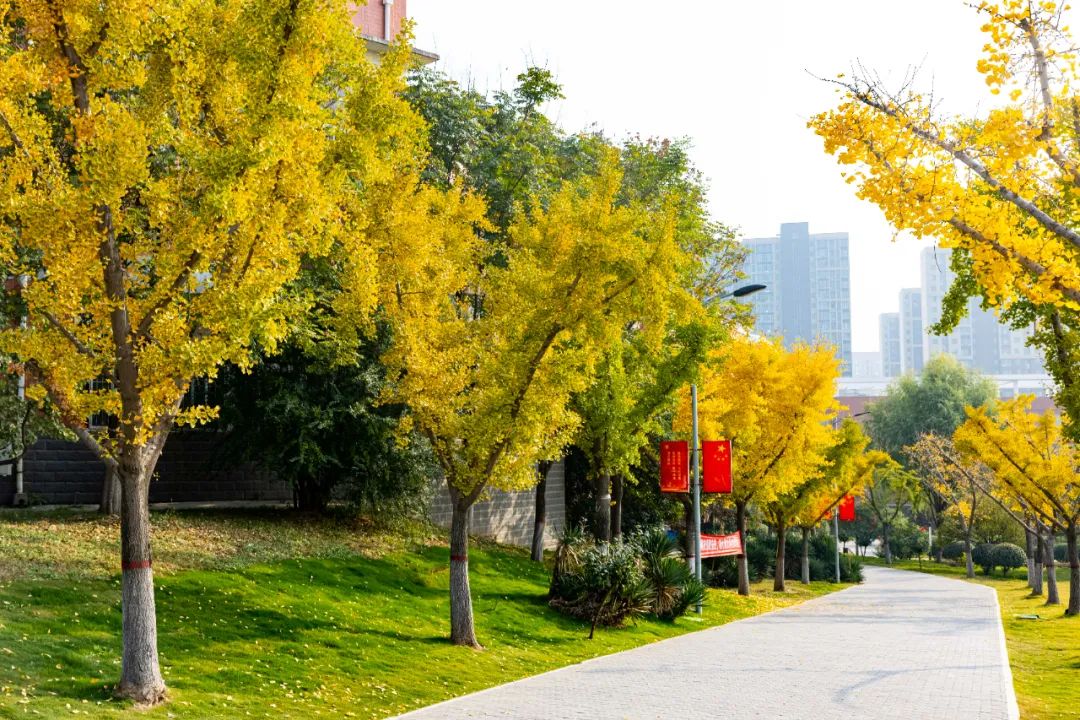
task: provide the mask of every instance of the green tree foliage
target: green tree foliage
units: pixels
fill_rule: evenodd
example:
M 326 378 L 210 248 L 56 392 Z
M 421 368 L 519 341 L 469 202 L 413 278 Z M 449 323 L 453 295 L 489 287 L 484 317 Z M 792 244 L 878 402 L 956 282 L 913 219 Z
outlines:
M 332 364 L 313 356 L 295 341 L 285 346 L 280 354 L 264 359 L 246 375 L 231 367 L 218 382 L 223 393 L 222 424 L 228 429 L 225 450 L 231 456 L 254 462 L 293 485 L 296 504 L 301 510 L 323 510 L 334 493 L 375 513 L 422 507 L 434 469 L 425 441 L 410 435 L 404 443 L 397 430 L 402 408 L 377 402 L 384 386 L 385 370 L 378 357 L 388 344 L 385 330 L 379 336 L 363 343 L 351 364 Z

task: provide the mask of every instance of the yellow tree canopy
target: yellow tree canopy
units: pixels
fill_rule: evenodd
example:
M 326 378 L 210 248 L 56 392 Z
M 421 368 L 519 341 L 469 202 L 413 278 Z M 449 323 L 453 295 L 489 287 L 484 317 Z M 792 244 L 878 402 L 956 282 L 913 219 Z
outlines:
M 848 417 L 834 433 L 832 443 L 825 454 L 826 461 L 817 476 L 781 496 L 777 501 L 792 525 L 810 528 L 818 523 L 848 495 L 858 495 L 873 476 L 874 471 L 893 462 L 886 452 L 866 449 L 870 441 L 858 423 Z
M 1019 505 L 1040 515 L 1045 522 L 1064 529 L 1080 521 L 1080 482 L 1077 471 L 1080 455 L 1075 445 L 1061 435 L 1061 421 L 1049 410 L 1042 414 L 1031 412 L 1032 396 L 1022 396 L 997 404 L 992 415 L 986 408 L 968 409 L 969 418 L 956 432 L 954 438 L 958 450 L 969 460 L 985 463 L 994 473 L 999 490 L 1015 497 Z
M 361 251 L 370 228 L 361 194 L 391 174 L 384 157 L 418 124 L 406 104 L 396 98 L 409 51 L 398 47 L 380 69 L 370 64 L 345 0 L 161 0 L 105 3 L 87 0 L 14 0 L 0 5 L 0 207 L 0 262 L 6 272 L 29 280 L 23 295 L 30 323 L 0 332 L 0 348 L 26 361 L 75 427 L 93 412 L 104 411 L 120 417 L 122 443 L 135 448 L 162 434 L 174 419 L 194 422 L 211 416 L 210 407 L 177 412 L 191 377 L 211 375 L 224 360 L 246 365 L 253 345 L 273 350 L 306 303 L 284 290 L 297 275 L 303 257 L 325 253 L 337 243 L 348 243 L 363 260 L 374 257 Z
M 472 198 L 450 199 L 450 211 L 431 233 L 440 239 L 414 265 L 396 264 L 383 273 L 385 311 L 394 326 L 394 344 L 386 360 L 396 372 L 389 398 L 408 403 L 410 422 L 429 438 L 451 487 L 467 505 L 489 486 L 510 490 L 535 484 L 534 462 L 555 455 L 570 439 L 578 420 L 567 405 L 571 394 L 585 389 L 602 352 L 611 347 L 631 322 L 645 335 L 660 334 L 673 304 L 703 311 L 681 282 L 691 258 L 674 243 L 674 213 L 616 201 L 622 176 L 614 150 L 604 153 L 597 171 L 559 189 L 544 206 L 518 218 L 509 229 L 506 247 L 494 261 L 495 248 L 478 240 L 470 230 L 481 223 L 482 209 Z
M 978 66 L 991 93 L 1004 95 L 979 116 L 942 117 L 932 96 L 919 93 L 911 76 L 895 91 L 885 88 L 875 74 L 859 70 L 857 77 L 836 79 L 846 94 L 838 107 L 813 118 L 809 126 L 825 139 L 825 150 L 853 169 L 844 174 L 858 189 L 858 195 L 878 205 L 895 228 L 939 239 L 944 246 L 960 249 L 970 257 L 973 273 L 993 304 L 1007 306 L 1016 299 L 1080 310 L 1080 135 L 1077 131 L 1080 99 L 1076 94 L 1076 44 L 1061 23 L 1061 3 L 1026 0 L 982 1 L 977 6 L 988 39 Z
M 732 443 L 733 501 L 767 503 L 793 488 L 802 478 L 816 474 L 826 461 L 825 453 L 830 444 L 830 424 L 838 408 L 834 396 L 839 367 L 831 348 L 799 345 L 788 351 L 777 341 L 738 337 L 714 354 L 712 364 L 703 369 L 699 385 L 699 434 L 702 439 L 730 439 Z M 690 394 L 688 389 L 683 392 L 675 427 L 677 432 L 687 436 L 691 428 Z

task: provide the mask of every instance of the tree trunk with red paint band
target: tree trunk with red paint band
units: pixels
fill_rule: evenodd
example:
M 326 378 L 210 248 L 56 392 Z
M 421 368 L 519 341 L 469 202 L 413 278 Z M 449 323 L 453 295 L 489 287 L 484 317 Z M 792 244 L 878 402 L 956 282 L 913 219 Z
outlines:
M 450 582 L 451 640 L 452 644 L 479 647 L 475 634 L 469 579 L 468 558 L 469 506 L 459 498 L 453 500 L 450 545 Z
M 151 563 L 150 530 L 148 495 L 150 472 L 140 460 L 143 453 L 136 450 L 128 452 L 136 457 L 122 457 L 118 470 L 121 487 L 121 546 L 122 574 L 122 613 L 123 645 L 121 677 L 118 694 L 142 704 L 154 704 L 164 700 L 165 686 L 160 670 L 157 648 L 156 611 Z

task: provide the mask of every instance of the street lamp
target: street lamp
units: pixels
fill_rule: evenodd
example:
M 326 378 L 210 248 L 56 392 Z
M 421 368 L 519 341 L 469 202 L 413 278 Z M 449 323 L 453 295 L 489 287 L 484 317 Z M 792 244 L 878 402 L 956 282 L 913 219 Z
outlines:
M 695 578 L 700 582 L 702 578 L 701 535 L 701 489 L 700 466 L 700 449 L 698 415 L 698 396 L 696 384 L 691 384 L 692 417 L 693 479 L 693 491 L 694 541 L 693 545 Z M 727 293 L 705 299 L 702 304 L 708 304 L 714 301 L 730 297 L 742 298 L 766 288 L 765 284 L 747 284 Z M 702 608 L 700 601 L 696 605 L 696 614 L 701 614 Z
M 840 583 L 841 579 L 840 568 L 840 552 L 839 529 L 839 509 L 835 508 L 833 514 L 835 542 L 835 579 L 836 583 Z M 868 410 L 851 415 L 847 417 L 854 418 L 869 415 L 871 411 Z M 834 422 L 834 430 L 839 428 L 839 415 Z

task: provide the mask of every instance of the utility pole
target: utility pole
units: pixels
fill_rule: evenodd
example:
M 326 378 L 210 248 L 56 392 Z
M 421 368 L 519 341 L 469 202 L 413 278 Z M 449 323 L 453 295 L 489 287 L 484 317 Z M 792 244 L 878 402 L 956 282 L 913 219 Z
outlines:
M 701 533 L 701 508 L 700 455 L 700 447 L 698 423 L 698 397 L 696 383 L 691 388 L 692 416 L 692 433 L 693 473 L 692 477 L 693 487 L 693 525 L 694 569 L 696 579 L 700 582 L 702 578 Z M 702 611 L 702 606 L 700 600 L 696 605 L 696 613 L 700 615 Z

